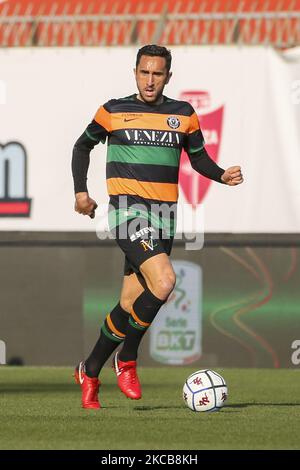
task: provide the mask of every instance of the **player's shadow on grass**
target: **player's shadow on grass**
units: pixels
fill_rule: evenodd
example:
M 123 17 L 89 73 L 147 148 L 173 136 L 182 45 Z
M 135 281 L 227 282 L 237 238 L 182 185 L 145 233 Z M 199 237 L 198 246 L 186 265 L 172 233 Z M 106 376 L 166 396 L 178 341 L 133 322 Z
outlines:
M 185 407 L 183 403 L 182 405 L 178 406 L 137 406 L 132 409 L 135 411 L 147 411 L 164 410 L 168 410 L 185 409 Z M 240 408 L 245 407 L 245 409 L 248 405 L 246 404 L 244 405 L 236 405 L 226 406 L 226 408 Z
M 224 406 L 224 409 L 236 410 L 236 411 L 240 409 L 245 408 L 256 406 L 263 406 L 267 407 L 274 406 L 278 407 L 279 406 L 300 406 L 300 405 L 299 401 L 295 403 L 251 403 L 233 404 L 229 404 Z M 180 409 L 184 408 L 184 404 L 180 406 L 137 406 L 133 408 L 136 411 L 144 411 L 165 410 Z

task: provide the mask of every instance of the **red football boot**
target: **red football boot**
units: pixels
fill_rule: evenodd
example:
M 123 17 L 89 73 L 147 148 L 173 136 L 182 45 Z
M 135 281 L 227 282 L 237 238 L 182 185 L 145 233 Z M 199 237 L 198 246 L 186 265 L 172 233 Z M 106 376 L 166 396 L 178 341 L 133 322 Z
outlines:
M 130 361 L 124 362 L 118 359 L 118 354 L 117 352 L 113 360 L 113 368 L 117 376 L 118 385 L 121 391 L 129 398 L 137 400 L 141 398 L 141 386 L 137 375 L 136 368 L 136 361 Z
M 83 362 L 79 362 L 81 363 L 76 367 L 74 375 L 76 383 L 80 384 L 82 392 L 82 407 L 88 409 L 99 409 L 101 406 L 98 399 L 99 386 L 101 385 L 100 381 L 96 378 L 91 378 L 86 375 L 85 370 L 85 366 Z

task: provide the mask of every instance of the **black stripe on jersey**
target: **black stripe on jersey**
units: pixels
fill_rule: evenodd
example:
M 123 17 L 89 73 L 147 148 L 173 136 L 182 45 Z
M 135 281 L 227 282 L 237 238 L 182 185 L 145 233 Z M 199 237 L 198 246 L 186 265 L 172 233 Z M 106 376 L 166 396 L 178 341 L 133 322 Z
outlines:
M 156 205 L 158 204 L 163 206 L 164 204 L 171 208 L 176 210 L 177 206 L 177 202 L 171 201 L 159 201 L 159 200 L 143 198 L 137 195 L 131 195 L 125 194 L 123 195 L 111 195 L 109 202 L 114 208 L 119 209 L 120 207 L 124 207 L 124 201 L 127 201 L 126 207 L 130 207 L 136 205 L 141 204 L 145 206 L 149 209 L 151 208 L 151 205 Z
M 189 154 L 189 152 L 193 152 L 193 150 L 199 150 L 204 147 L 205 143 L 203 135 L 201 130 L 199 129 L 192 133 L 187 135 L 184 143 L 184 148 Z
M 151 182 L 166 183 L 178 183 L 178 167 L 173 167 L 162 165 L 140 164 L 136 164 L 117 162 L 108 162 L 106 168 L 106 178 L 123 178 L 136 179 L 139 181 Z
M 87 127 L 84 134 L 86 139 L 86 137 L 96 145 L 100 142 L 105 143 L 106 138 L 108 134 L 107 130 L 93 119 L 89 125 Z
M 146 145 L 150 144 L 150 146 L 164 148 L 168 147 L 181 149 L 186 139 L 186 134 L 184 133 L 170 130 L 170 131 L 165 131 L 146 129 L 147 130 L 139 129 L 122 129 L 118 130 L 114 130 L 112 134 L 108 137 L 108 145 L 124 145 L 128 146 L 135 145 L 137 146 L 142 145 Z M 149 137 L 152 137 L 152 132 L 154 132 L 155 137 L 156 141 L 149 140 Z M 135 130 L 137 133 L 139 140 L 137 141 L 134 140 L 135 136 Z M 168 135 L 169 132 L 171 133 L 171 136 Z M 128 138 L 129 135 L 130 141 Z
M 105 109 L 111 113 L 118 113 L 122 112 L 127 113 L 151 113 L 177 115 L 190 116 L 193 114 L 194 110 L 188 102 L 170 99 L 171 98 L 164 97 L 164 102 L 158 105 L 154 105 L 148 104 L 136 98 L 136 95 L 132 95 L 125 98 L 115 99 L 111 100 L 104 105 Z

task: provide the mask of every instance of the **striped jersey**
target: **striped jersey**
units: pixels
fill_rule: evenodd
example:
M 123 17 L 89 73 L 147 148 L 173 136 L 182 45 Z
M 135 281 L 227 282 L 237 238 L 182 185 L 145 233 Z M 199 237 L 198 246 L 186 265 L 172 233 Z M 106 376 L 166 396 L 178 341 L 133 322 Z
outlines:
M 127 209 L 135 203 L 143 203 L 146 208 L 156 203 L 163 203 L 170 206 L 176 204 L 178 197 L 178 181 L 180 157 L 183 148 L 190 156 L 204 148 L 204 141 L 197 116 L 193 108 L 188 102 L 175 100 L 164 96 L 161 105 L 151 105 L 139 100 L 135 94 L 124 98 L 110 100 L 99 108 L 93 120 L 84 133 L 91 143 L 91 148 L 97 143 L 107 141 L 107 157 L 106 174 L 107 188 L 110 200 L 116 210 L 126 216 L 134 216 L 128 210 L 120 211 L 118 201 L 120 196 L 126 196 L 129 203 Z M 120 217 L 118 224 L 123 221 L 125 217 Z

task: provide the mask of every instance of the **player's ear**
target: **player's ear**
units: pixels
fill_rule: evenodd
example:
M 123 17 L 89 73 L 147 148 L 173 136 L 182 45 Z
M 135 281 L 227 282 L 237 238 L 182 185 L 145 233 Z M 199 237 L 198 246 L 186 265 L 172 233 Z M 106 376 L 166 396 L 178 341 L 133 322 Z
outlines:
M 166 84 L 168 84 L 172 76 L 172 72 L 169 72 L 168 75 L 166 82 Z

